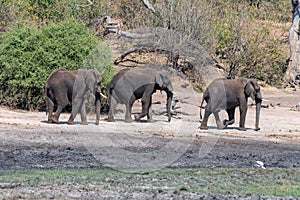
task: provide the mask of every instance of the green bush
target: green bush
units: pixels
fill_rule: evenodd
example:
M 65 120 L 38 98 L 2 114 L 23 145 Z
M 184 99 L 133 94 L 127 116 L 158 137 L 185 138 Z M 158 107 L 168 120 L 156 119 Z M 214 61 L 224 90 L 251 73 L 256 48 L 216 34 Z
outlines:
M 18 25 L 9 32 L 7 32 L 1 36 L 0 45 L 0 104 L 12 107 L 31 110 L 33 109 L 44 110 L 45 106 L 44 99 L 44 87 L 46 79 L 53 70 L 60 68 L 64 68 L 69 70 L 73 70 L 81 68 L 94 68 L 95 65 L 89 65 L 86 62 L 93 51 L 104 55 L 105 59 L 100 60 L 97 64 L 105 69 L 110 68 L 110 50 L 103 45 L 99 44 L 97 37 L 93 35 L 91 31 L 82 24 L 74 21 L 65 21 L 57 24 L 52 24 L 41 29 L 29 28 L 22 25 Z M 107 70 L 103 70 L 105 74 Z
M 91 69 L 89 68 L 96 69 L 101 75 L 102 80 L 101 84 L 102 88 L 106 88 L 108 83 L 111 79 L 115 72 L 111 65 L 112 58 L 111 57 L 111 50 L 107 45 L 100 43 L 93 49 L 83 62 L 80 68 Z

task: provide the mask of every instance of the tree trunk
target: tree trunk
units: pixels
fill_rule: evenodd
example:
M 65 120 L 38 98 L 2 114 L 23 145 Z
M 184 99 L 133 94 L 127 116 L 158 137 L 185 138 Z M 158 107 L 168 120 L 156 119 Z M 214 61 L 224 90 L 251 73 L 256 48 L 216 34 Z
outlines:
M 300 35 L 300 28 L 299 30 L 300 24 L 300 8 L 299 1 L 293 0 L 292 0 L 293 10 L 293 19 L 291 27 L 289 31 L 290 52 L 289 64 L 284 80 L 285 78 L 286 83 L 292 86 L 293 87 L 299 86 L 300 80 L 300 38 L 299 33 Z

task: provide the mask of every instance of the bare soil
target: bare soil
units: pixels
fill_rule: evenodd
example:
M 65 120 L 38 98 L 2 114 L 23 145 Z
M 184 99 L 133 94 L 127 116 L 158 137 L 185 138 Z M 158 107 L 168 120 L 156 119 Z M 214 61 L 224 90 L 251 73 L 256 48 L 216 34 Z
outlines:
M 153 123 L 140 122 L 124 123 L 124 106 L 119 105 L 115 123 L 106 122 L 106 118 L 104 114 L 98 127 L 94 123 L 94 115 L 89 115 L 89 126 L 79 125 L 79 116 L 76 120 L 77 124 L 70 126 L 66 124 L 69 114 L 62 114 L 59 125 L 46 123 L 47 116 L 43 113 L 13 110 L 0 106 L 0 170 L 24 169 L 85 168 L 98 168 L 109 167 L 120 170 L 157 168 L 164 167 L 241 167 L 250 168 L 254 166 L 256 161 L 262 161 L 266 168 L 274 167 L 293 168 L 300 168 L 300 111 L 295 107 L 300 101 L 300 91 L 281 90 L 270 88 L 262 88 L 262 93 L 265 100 L 263 104 L 269 107 L 261 110 L 260 131 L 254 131 L 255 107 L 249 106 L 246 123 L 247 131 L 237 131 L 239 117 L 238 110 L 235 124 L 224 130 L 218 130 L 212 115 L 209 122 L 209 131 L 199 130 L 199 106 L 201 99 L 201 94 L 196 93 L 190 88 L 182 84 L 175 88 L 176 96 L 179 100 L 176 109 L 177 115 L 173 116 L 172 120 L 169 124 L 164 114 L 165 96 L 157 91 L 153 98 Z M 134 108 L 134 112 L 138 112 L 141 104 L 137 102 Z M 215 196 L 216 199 L 223 199 L 225 196 Z M 239 199 L 234 196 L 228 196 L 228 199 Z M 226 118 L 225 113 L 221 112 L 221 118 Z M 195 198 L 202 197 L 193 194 Z

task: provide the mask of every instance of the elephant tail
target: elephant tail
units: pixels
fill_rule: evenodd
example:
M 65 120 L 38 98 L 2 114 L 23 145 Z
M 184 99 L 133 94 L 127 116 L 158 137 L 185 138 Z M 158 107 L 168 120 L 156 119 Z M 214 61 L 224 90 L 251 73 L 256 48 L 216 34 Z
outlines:
M 110 108 L 111 104 L 112 92 L 113 88 L 109 87 L 107 91 L 107 96 L 105 106 L 106 104 L 105 108 L 106 112 L 110 112 L 108 111 L 112 108 Z
M 53 101 L 50 99 L 53 99 L 54 95 L 52 88 L 50 88 L 46 86 L 45 89 L 45 98 L 46 104 L 46 108 L 45 112 L 46 110 L 46 115 L 48 115 L 48 110 L 49 112 L 48 108 L 49 110 L 49 105 L 50 101 Z
M 46 109 L 45 108 L 46 115 L 48 115 L 49 101 L 48 92 L 49 94 L 49 88 L 45 87 L 45 95 Z
M 203 95 L 202 101 L 199 107 L 200 107 L 200 120 L 202 120 L 202 114 L 201 109 L 204 108 L 203 109 L 206 107 L 203 107 L 203 103 L 204 103 L 206 97 L 205 93 L 206 94 L 205 92 Z
M 202 114 L 201 109 L 205 107 L 203 107 L 204 98 L 203 97 L 200 107 L 199 105 L 200 109 L 200 120 L 202 120 Z

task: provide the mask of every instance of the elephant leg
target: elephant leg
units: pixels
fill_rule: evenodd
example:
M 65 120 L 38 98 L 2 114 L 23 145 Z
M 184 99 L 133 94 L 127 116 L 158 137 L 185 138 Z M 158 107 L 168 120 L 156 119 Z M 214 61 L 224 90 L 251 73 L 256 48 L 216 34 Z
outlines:
M 48 123 L 52 123 L 53 114 L 54 106 L 54 102 L 48 97 L 46 97 L 46 105 L 48 108 L 48 113 L 49 111 L 48 116 Z
M 207 130 L 208 128 L 207 124 L 208 120 L 208 119 L 211 114 L 212 113 L 210 109 L 208 109 L 208 105 L 205 109 L 205 113 L 203 119 L 201 123 L 200 129 Z
M 74 118 L 75 118 L 73 114 L 71 112 L 71 114 L 67 122 L 68 125 L 73 125 L 74 123 Z
M 87 120 L 86 105 L 85 101 L 84 103 L 83 101 L 81 108 L 81 113 L 80 111 L 81 117 L 81 123 L 79 124 L 84 125 L 88 125 Z
M 125 122 L 129 123 L 133 122 L 133 120 L 131 116 L 132 111 L 132 107 L 134 103 L 135 99 L 134 97 L 131 97 L 127 103 L 125 104 L 126 108 L 125 118 Z
M 72 109 L 71 114 L 67 123 L 67 124 L 72 125 L 74 124 L 74 119 L 75 119 L 78 112 L 81 108 L 83 103 L 83 99 L 75 99 L 72 103 Z
M 59 117 L 62 111 L 68 104 L 66 103 L 67 104 L 57 105 L 57 110 L 56 111 L 53 115 L 52 119 L 52 123 L 58 123 L 59 121 Z
M 246 131 L 245 124 L 247 109 L 247 104 L 243 106 L 240 106 L 240 117 L 239 130 L 244 131 Z
M 226 118 L 223 122 L 223 123 L 226 128 L 229 124 L 230 125 L 234 124 L 235 120 L 234 118 L 235 112 L 235 108 L 231 108 L 233 109 L 227 109 L 226 111 L 228 115 L 229 119 L 230 120 L 226 120 Z
M 141 114 L 137 115 L 135 115 L 135 120 L 138 121 L 142 118 L 146 116 L 147 115 L 148 117 L 148 113 L 151 105 L 151 99 L 152 101 L 151 95 L 150 97 L 142 98 L 142 110 Z
M 147 122 L 151 123 L 152 121 L 152 104 L 151 102 L 148 110 L 147 118 Z
M 219 115 L 219 111 L 214 111 L 216 112 L 213 112 L 216 122 L 218 129 L 224 129 L 225 126 L 223 125 L 220 119 Z
M 117 102 L 116 101 L 112 96 L 107 97 L 109 98 L 108 104 L 109 104 L 108 120 L 106 121 L 110 122 L 114 122 L 115 121 L 113 113 L 114 113 Z
M 124 106 L 126 106 L 125 121 L 125 122 L 129 123 L 133 122 L 133 120 L 131 116 L 131 109 L 132 105 L 129 103 Z
M 55 113 L 53 115 L 52 119 L 52 123 L 58 123 L 59 121 L 59 117 L 62 111 L 69 103 L 68 97 L 67 94 L 63 94 L 65 95 L 55 95 L 57 96 L 56 100 L 57 104 L 57 109 Z
M 95 96 L 96 97 L 95 106 L 96 119 L 95 124 L 98 125 L 99 125 L 100 116 L 101 104 L 101 99 L 99 94 L 99 97 L 97 93 Z

